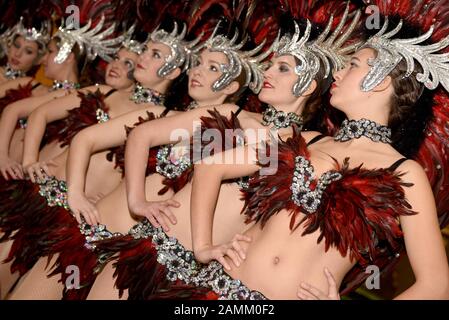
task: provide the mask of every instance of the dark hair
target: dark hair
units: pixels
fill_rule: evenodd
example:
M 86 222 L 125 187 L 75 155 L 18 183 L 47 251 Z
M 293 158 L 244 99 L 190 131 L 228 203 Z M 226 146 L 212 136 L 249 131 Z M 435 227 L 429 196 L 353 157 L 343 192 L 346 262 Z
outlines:
M 416 80 L 416 75 L 422 71 L 421 65 L 416 64 L 413 72 L 409 77 L 404 77 L 407 70 L 407 65 L 404 58 L 393 70 L 389 75 L 392 79 L 392 83 L 394 90 L 391 100 L 391 108 L 389 116 L 388 125 L 392 131 L 392 146 L 405 157 L 410 158 L 414 157 L 418 151 L 424 137 L 425 130 L 427 125 L 433 117 L 432 106 L 433 92 L 424 88 L 423 84 Z M 423 33 L 418 26 L 412 24 L 408 21 L 403 21 L 403 26 L 395 37 L 404 39 L 409 38 L 413 38 Z M 395 26 L 401 21 L 401 17 L 394 15 L 389 17 L 389 26 Z M 365 39 L 378 32 L 378 29 L 368 29 L 363 23 Z M 432 43 L 427 39 L 423 44 L 427 45 Z M 381 26 L 384 21 L 384 17 L 381 17 Z M 378 53 L 373 49 L 376 55 Z
M 415 69 L 409 77 L 403 77 L 407 70 L 407 64 L 403 59 L 390 74 L 394 91 L 390 101 L 391 105 L 388 124 L 392 131 L 392 143 L 393 147 L 406 157 L 413 157 L 417 152 L 424 138 L 424 134 L 427 123 L 433 118 L 432 107 L 432 93 L 424 88 L 423 84 L 416 80 L 416 74 L 422 72 L 421 66 L 415 64 Z
M 323 96 L 328 89 L 332 81 L 332 77 L 329 74 L 326 78 L 325 69 L 323 63 L 320 58 L 320 67 L 313 80 L 316 82 L 316 88 L 306 99 L 305 105 L 302 114 L 304 122 L 303 130 L 312 130 L 327 133 L 325 118 L 325 114 L 323 106 Z M 309 41 L 315 40 L 322 31 L 323 30 L 319 27 L 315 25 L 312 28 Z M 289 24 L 284 26 L 284 33 L 294 34 L 293 26 L 294 26 L 292 18 Z M 306 20 L 297 21 L 301 30 L 305 30 L 306 26 Z M 295 57 L 295 61 L 298 65 L 299 60 Z
M 245 71 L 243 67 L 242 70 L 238 77 L 233 80 L 237 82 L 239 86 L 238 90 L 234 93 L 230 95 L 225 99 L 224 103 L 235 103 L 240 100 L 245 91 L 249 90 L 249 88 L 244 86 L 247 79 L 247 76 Z
M 192 100 L 188 94 L 188 78 L 185 72 L 182 72 L 177 78 L 172 81 L 166 93 L 165 105 L 168 109 L 178 111 L 184 111 Z
M 245 32 L 241 32 L 241 26 L 235 21 L 229 21 L 226 19 L 220 19 L 218 29 L 216 35 L 222 35 L 230 39 L 231 39 L 237 31 L 239 35 L 237 42 L 242 41 L 242 38 Z M 244 86 L 247 79 L 247 75 L 244 68 L 242 68 L 241 72 L 236 78 L 232 80 L 237 82 L 239 86 L 238 90 L 234 93 L 230 95 L 225 99 L 224 103 L 236 103 L 241 100 L 241 99 L 249 89 Z M 255 46 L 252 40 L 248 34 L 245 44 L 242 48 L 242 50 L 246 50 L 254 48 Z

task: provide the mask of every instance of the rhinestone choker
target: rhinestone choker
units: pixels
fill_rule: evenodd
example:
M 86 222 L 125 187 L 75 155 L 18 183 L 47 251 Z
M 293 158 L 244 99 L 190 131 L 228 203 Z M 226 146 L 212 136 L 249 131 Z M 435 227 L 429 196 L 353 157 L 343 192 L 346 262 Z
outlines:
M 335 141 L 345 142 L 351 139 L 357 139 L 364 136 L 370 139 L 375 142 L 391 143 L 391 129 L 384 125 L 377 124 L 376 122 L 367 119 L 353 120 L 349 120 L 344 120 L 340 129 L 334 137 Z
M 297 124 L 301 129 L 303 125 L 303 120 L 300 116 L 293 112 L 285 113 L 287 112 L 276 110 L 272 105 L 268 105 L 267 109 L 263 112 L 262 125 L 267 126 L 273 124 L 276 129 L 285 128 L 289 127 L 293 124 Z
M 53 83 L 52 88 L 49 90 L 52 91 L 63 89 L 67 90 L 78 89 L 80 88 L 80 84 L 79 83 L 71 82 L 67 80 L 61 81 L 57 80 L 54 80 Z
M 187 106 L 186 111 L 189 111 L 194 109 L 198 107 L 198 103 L 195 101 L 193 101 Z
M 130 98 L 133 102 L 137 104 L 146 103 L 152 103 L 156 105 L 164 105 L 166 96 L 154 90 L 148 88 L 144 88 L 141 84 L 136 84 L 135 88 L 131 97 Z
M 12 80 L 17 78 L 24 77 L 26 73 L 21 70 L 16 70 L 12 68 L 8 63 L 5 67 L 5 71 L 4 75 L 8 80 Z

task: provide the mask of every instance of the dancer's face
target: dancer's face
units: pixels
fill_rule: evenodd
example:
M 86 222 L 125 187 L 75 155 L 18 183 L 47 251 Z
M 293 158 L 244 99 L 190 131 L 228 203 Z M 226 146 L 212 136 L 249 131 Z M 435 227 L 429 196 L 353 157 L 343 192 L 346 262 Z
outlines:
M 164 79 L 158 76 L 157 72 L 164 64 L 171 53 L 170 49 L 167 45 L 160 43 L 149 41 L 147 44 L 146 49 L 138 58 L 136 67 L 134 72 L 134 76 L 136 80 L 146 87 L 152 88 L 156 86 L 161 83 Z
M 109 63 L 106 69 L 105 79 L 105 83 L 118 90 L 127 88 L 133 85 L 134 81 L 132 77 L 137 62 L 138 56 L 137 54 L 126 49 L 124 47 L 118 51 L 113 61 Z
M 227 96 L 237 91 L 239 87 L 238 81 L 233 81 L 226 87 L 216 92 L 212 91 L 212 86 L 223 74 L 220 65 L 223 64 L 229 64 L 229 61 L 225 54 L 221 52 L 213 52 L 208 49 L 204 49 L 198 56 L 188 73 L 189 80 L 188 89 L 189 94 L 196 102 L 200 103 L 204 101 L 207 101 L 211 103 L 223 103 Z
M 27 40 L 21 36 L 16 36 L 13 40 L 11 44 L 8 48 L 8 62 L 11 67 L 16 70 L 20 70 L 26 72 L 30 70 L 38 61 L 38 45 L 36 41 Z
M 376 53 L 373 49 L 365 48 L 356 52 L 344 68 L 334 73 L 334 78 L 335 80 L 330 89 L 331 97 L 330 102 L 332 106 L 344 112 L 347 109 L 353 106 L 363 106 L 365 101 L 373 94 L 371 92 L 363 92 L 361 89 L 361 85 L 363 80 L 368 73 L 371 67 L 368 64 L 368 59 L 375 58 Z
M 45 68 L 45 77 L 52 79 L 56 79 L 62 75 L 60 74 L 66 74 L 67 66 L 71 64 L 75 59 L 75 55 L 71 52 L 63 63 L 61 64 L 56 63 L 54 60 L 57 55 L 59 50 L 54 39 L 52 39 L 47 46 L 47 52 L 44 58 L 43 64 Z
M 263 86 L 258 96 L 261 101 L 274 106 L 293 104 L 297 99 L 294 95 L 292 90 L 294 85 L 298 79 L 298 77 L 294 70 L 295 70 L 296 62 L 294 57 L 290 55 L 283 55 L 281 56 L 274 56 L 271 60 L 268 68 L 264 73 L 264 81 Z

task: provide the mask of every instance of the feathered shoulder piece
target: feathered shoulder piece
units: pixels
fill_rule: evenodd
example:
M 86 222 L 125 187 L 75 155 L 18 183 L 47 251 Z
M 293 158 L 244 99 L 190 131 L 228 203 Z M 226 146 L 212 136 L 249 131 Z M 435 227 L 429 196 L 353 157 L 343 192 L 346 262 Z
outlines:
M 441 229 L 449 224 L 449 195 L 448 191 L 449 185 L 449 132 L 448 128 L 449 114 L 449 104 L 447 78 L 447 66 L 441 69 L 440 66 L 447 63 L 448 50 L 447 46 L 449 29 L 448 0 L 435 1 L 429 0 L 371 0 L 364 2 L 368 5 L 376 5 L 381 15 L 385 17 L 398 17 L 407 24 L 407 28 L 402 28 L 405 35 L 401 35 L 402 39 L 418 35 L 417 30 L 422 34 L 428 34 L 427 41 L 420 52 L 424 54 L 425 59 L 424 74 L 432 74 L 432 89 L 439 81 L 442 85 L 432 95 L 424 93 L 409 116 L 410 120 L 404 122 L 404 127 L 400 127 L 397 131 L 399 136 L 395 147 L 403 153 L 412 149 L 414 154 L 410 154 L 425 170 L 430 182 L 435 196 Z M 427 52 L 433 48 L 440 48 L 441 52 Z M 430 72 L 427 66 L 431 66 Z M 410 34 L 406 34 L 408 29 Z M 417 142 L 421 142 L 418 147 Z
M 119 168 L 122 173 L 123 178 L 125 174 L 125 155 L 126 143 L 118 147 L 111 148 L 106 156 L 109 161 L 115 161 L 115 168 Z M 156 162 L 155 158 L 159 147 L 154 147 L 149 150 L 148 162 L 146 172 L 146 176 L 147 176 L 155 172 Z M 139 117 L 137 122 L 133 126 L 129 127 L 130 126 L 125 126 L 125 130 L 127 135 L 136 127 L 141 124 L 158 118 L 154 113 L 147 111 L 145 117 Z
M 78 92 L 78 97 L 81 99 L 79 107 L 69 110 L 69 116 L 64 119 L 65 125 L 57 134 L 62 147 L 63 146 L 69 145 L 73 137 L 82 130 L 87 127 L 101 122 L 100 115 L 105 115 L 109 109 L 105 103 L 105 95 L 98 89 L 94 92 L 86 92 L 88 93 Z
M 189 150 L 190 154 L 190 159 L 199 160 L 203 154 L 212 155 L 217 152 L 221 152 L 228 149 L 234 148 L 239 145 L 244 144 L 243 131 L 236 134 L 236 129 L 242 129 L 239 121 L 236 115 L 232 113 L 230 119 L 222 115 L 215 109 L 213 110 L 209 110 L 210 117 L 205 116 L 201 117 L 201 129 L 195 132 L 191 141 Z M 177 192 L 183 188 L 193 178 L 193 166 L 190 165 L 187 169 L 182 172 L 179 176 L 171 179 L 166 177 L 163 181 L 164 188 L 159 191 L 159 194 L 163 194 L 170 189 Z M 214 130 L 209 132 L 213 133 L 213 137 L 207 134 L 207 130 Z M 219 141 L 213 139 L 214 137 L 220 137 Z
M 263 227 L 270 217 L 284 209 L 290 212 L 299 212 L 300 208 L 296 206 L 292 199 L 292 194 L 290 187 L 293 178 L 295 165 L 295 157 L 300 156 L 309 157 L 306 143 L 300 133 L 300 129 L 294 124 L 293 136 L 288 138 L 284 141 L 281 139 L 278 140 L 277 151 L 268 144 L 263 147 L 264 152 L 258 151 L 259 165 L 265 167 L 269 165 L 269 159 L 277 159 L 277 170 L 275 174 L 269 175 L 254 174 L 249 181 L 249 186 L 244 192 L 244 199 L 245 203 L 243 211 L 247 218 L 247 222 L 255 221 L 260 222 Z M 266 155 L 267 159 L 261 159 L 262 155 Z
M 299 132 L 295 132 L 292 138 L 279 142 L 276 152 L 270 151 L 270 158 L 278 157 L 277 173 L 270 175 L 257 174 L 251 180 L 244 211 L 249 220 L 259 221 L 263 227 L 271 216 L 287 209 L 291 217 L 290 229 L 295 231 L 300 225 L 303 229 L 303 235 L 319 232 L 318 242 L 325 241 L 325 251 L 332 247 L 338 249 L 342 256 L 349 254 L 351 260 L 364 264 L 376 258 L 381 245 L 386 247 L 391 253 L 399 249 L 402 234 L 398 221 L 400 216 L 414 214 L 405 197 L 404 188 L 412 185 L 401 181 L 402 174 L 395 172 L 394 168 L 372 169 L 364 169 L 360 166 L 353 168 L 349 168 L 349 158 L 340 165 L 335 161 L 335 168 L 325 173 L 317 179 L 314 177 L 313 168 L 309 162 L 306 144 Z

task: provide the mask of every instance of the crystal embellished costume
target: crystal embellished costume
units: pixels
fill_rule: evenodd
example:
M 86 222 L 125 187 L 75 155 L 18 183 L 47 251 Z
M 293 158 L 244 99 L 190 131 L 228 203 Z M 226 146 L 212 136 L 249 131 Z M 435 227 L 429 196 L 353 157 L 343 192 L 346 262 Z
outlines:
M 158 247 L 154 247 L 154 242 L 158 243 L 153 233 L 157 232 L 158 238 L 167 240 L 168 238 L 162 230 L 153 228 L 146 219 L 130 230 L 128 234 L 95 243 L 100 257 L 105 257 L 116 260 L 116 286 L 121 292 L 125 289 L 129 289 L 129 299 L 147 299 L 159 286 L 163 285 L 165 276 L 169 276 L 167 272 L 176 278 L 176 268 L 174 267 L 167 271 L 170 265 L 170 259 L 163 263 L 158 252 Z M 193 166 L 185 162 L 185 159 L 194 159 L 194 152 L 202 152 L 204 148 L 211 148 L 210 142 L 199 144 L 202 150 L 194 150 L 193 140 L 189 150 L 189 155 L 181 155 L 180 160 L 169 157 L 172 146 L 163 146 L 157 149 L 157 155 L 152 154 L 155 171 L 160 170 L 166 178 L 162 181 L 165 186 L 159 193 L 165 192 L 170 189 L 176 192 L 182 189 L 193 178 Z M 202 117 L 201 133 L 208 129 L 216 129 L 220 131 L 223 137 L 232 133 L 229 129 L 241 129 L 237 116 L 233 114 L 229 120 L 215 111 L 209 111 L 212 117 Z M 235 136 L 223 139 L 220 145 L 213 146 L 211 150 L 215 152 L 235 147 L 243 142 L 243 137 Z M 185 252 L 184 257 L 194 264 L 192 253 L 186 251 L 173 237 L 159 248 L 166 248 L 171 245 L 177 253 Z M 168 162 L 172 171 L 168 172 Z M 185 258 L 180 258 L 174 262 L 181 261 Z M 194 134 L 194 138 L 202 136 Z M 239 181 L 226 181 L 230 183 Z M 163 159 L 162 154 L 167 155 Z
M 64 286 L 63 299 L 85 299 L 87 296 L 96 276 L 103 265 L 105 257 L 96 253 L 96 246 L 91 242 L 118 236 L 108 231 L 104 225 L 92 226 L 85 223 L 79 225 L 67 210 L 57 210 L 53 216 L 47 215 L 47 219 L 56 219 L 50 230 L 47 226 L 45 231 L 46 235 L 45 248 L 41 250 L 42 256 L 48 256 L 57 255 L 57 259 L 49 276 L 60 274 L 64 284 L 67 276 L 65 270 L 68 265 L 77 265 L 80 271 L 81 277 L 81 289 L 71 289 Z M 172 53 L 171 59 L 166 61 L 160 69 L 161 76 L 165 76 L 176 68 L 181 67 L 185 61 L 189 61 L 191 53 L 196 52 L 194 47 L 198 40 L 187 43 L 184 39 L 186 31 L 185 25 L 181 34 L 177 34 L 177 24 L 175 23 L 174 29 L 170 34 L 161 28 L 152 32 L 150 36 L 154 41 L 163 43 L 170 47 L 177 47 Z M 137 85 L 130 98 L 135 104 L 149 103 L 160 106 L 165 100 L 165 95 L 153 90 Z M 89 113 L 100 122 L 109 119 L 104 110 L 96 109 L 95 114 Z M 140 119 L 140 123 L 155 119 L 154 114 L 148 113 L 148 120 Z M 108 155 L 108 160 L 116 153 L 117 149 Z M 163 116 L 170 110 L 166 109 Z M 148 169 L 152 172 L 151 164 Z M 72 122 L 72 126 L 77 124 Z M 41 224 L 41 228 L 46 228 Z
M 5 96 L 1 98 L 0 99 L 0 115 L 5 107 L 12 103 L 20 100 L 23 99 L 31 97 L 32 93 L 32 90 L 38 86 L 38 84 L 33 86 L 31 81 L 24 85 L 25 86 L 20 85 L 15 89 L 10 89 L 5 92 Z
M 63 218 L 63 222 L 51 229 L 49 236 L 47 255 L 53 254 L 57 254 L 58 257 L 49 276 L 59 276 L 63 284 L 69 275 L 65 271 L 68 265 L 77 265 L 80 271 L 81 278 L 80 280 L 81 288 L 77 289 L 64 287 L 63 295 L 63 299 L 74 300 L 86 299 L 93 284 L 98 274 L 104 265 L 109 260 L 110 253 L 102 253 L 97 251 L 95 242 L 98 241 L 121 236 L 121 234 L 110 232 L 105 225 L 101 225 L 92 226 L 86 223 L 79 224 L 70 214 L 68 210 L 58 214 Z M 116 166 L 122 168 L 123 161 L 125 146 L 114 148 L 107 154 L 107 158 L 112 161 L 115 156 Z M 134 125 L 135 127 L 145 122 L 157 119 L 153 113 L 147 112 L 146 118 L 139 118 L 139 122 Z M 155 165 L 148 161 L 147 174 L 155 173 Z M 154 157 L 156 150 L 149 150 L 150 157 Z M 126 128 L 128 134 L 133 128 Z M 166 112 L 161 115 L 165 116 Z
M 128 289 L 129 299 L 147 299 L 173 281 L 190 281 L 192 276 L 196 274 L 196 265 L 191 252 L 185 250 L 183 246 L 174 238 L 168 237 L 162 230 L 151 227 L 146 219 L 134 227 L 127 235 L 98 242 L 95 246 L 107 256 L 112 252 L 119 252 L 115 265 L 116 286 L 122 295 L 123 290 Z M 158 150 L 156 171 L 165 177 L 163 181 L 165 187 L 158 193 L 162 194 L 170 189 L 176 192 L 182 189 L 191 179 L 193 175 L 192 159 L 195 159 L 195 154 L 202 154 L 202 150 L 195 150 L 195 146 L 202 145 L 193 141 L 189 151 L 191 156 L 183 155 L 176 157 L 172 156 L 177 146 L 163 146 Z M 222 51 L 228 58 L 231 64 L 222 67 L 223 74 L 212 86 L 213 91 L 218 90 L 231 82 L 232 76 L 237 76 L 238 55 L 232 54 L 232 50 L 239 50 L 242 44 L 236 44 L 236 36 L 229 40 L 222 36 L 215 36 L 216 27 L 210 39 L 204 45 L 212 51 Z M 245 141 L 243 136 L 226 139 L 227 135 L 234 133 L 225 130 L 229 128 L 234 129 L 241 129 L 235 114 L 228 120 L 215 111 L 209 111 L 212 117 L 203 117 L 200 139 L 206 129 L 217 129 L 221 134 L 223 144 L 218 149 L 213 147 L 208 150 L 223 150 L 240 145 Z M 276 129 L 288 127 L 294 123 L 302 125 L 302 121 L 297 114 L 279 112 L 272 107 L 268 107 L 264 114 L 264 125 L 269 126 L 273 124 Z M 254 79 L 245 83 L 254 91 L 258 92 L 261 87 L 263 77 L 256 64 L 266 57 L 273 47 L 256 58 L 250 58 L 257 53 L 262 46 L 260 45 L 251 51 L 249 56 L 241 55 L 240 60 L 249 59 L 254 65 L 247 71 Z M 240 283 L 229 279 L 233 289 L 227 290 L 226 295 L 231 296 L 258 298 L 263 297 L 260 293 L 252 292 Z M 219 273 L 224 282 L 229 278 L 223 271 L 218 264 L 194 278 L 198 286 L 207 283 L 207 277 L 213 277 Z M 298 37 L 287 42 L 288 37 L 283 37 L 280 45 L 292 45 L 282 54 L 297 50 L 295 45 L 306 41 L 308 37 Z M 236 182 L 243 191 L 248 185 L 248 179 L 239 179 L 230 182 Z M 341 27 L 347 19 L 342 19 Z M 328 32 L 321 38 L 325 40 Z M 224 51 L 224 47 L 229 47 L 228 51 Z M 230 146 L 225 143 L 233 141 Z M 358 14 L 354 20 L 358 21 Z M 344 38 L 349 33 L 344 33 Z M 256 73 L 257 77 L 251 74 Z
M 21 276 L 27 272 L 41 256 L 48 255 L 50 249 L 49 242 L 52 232 L 63 222 L 66 215 L 73 219 L 69 213 L 66 195 L 67 189 L 65 181 L 59 181 L 53 177 L 46 177 L 46 179 L 35 184 L 28 180 L 16 180 L 5 182 L 1 188 L 2 197 L 0 197 L 0 228 L 4 234 L 1 241 L 13 240 L 12 248 L 6 261 L 12 261 L 11 272 L 18 270 Z M 57 121 L 63 124 L 49 129 L 48 142 L 58 140 L 63 145 L 68 145 L 73 137 L 80 131 L 90 125 L 102 122 L 110 118 L 107 113 L 108 108 L 105 104 L 104 99 L 116 90 L 112 90 L 105 95 L 98 92 L 78 93 L 81 99 L 80 107 L 70 110 L 67 118 Z
M 398 161 L 387 169 L 365 169 L 360 166 L 353 168 L 349 167 L 350 159 L 346 159 L 342 164 L 336 162 L 334 168 L 318 178 L 312 177 L 313 169 L 309 161 L 309 153 L 306 144 L 299 131 L 295 130 L 295 136 L 279 142 L 277 153 L 269 153 L 269 157 L 278 157 L 278 169 L 275 175 L 263 175 L 256 173 L 250 180 L 248 190 L 245 194 L 245 206 L 243 211 L 249 221 L 254 221 L 262 226 L 275 214 L 289 214 L 291 218 L 290 229 L 294 230 L 300 225 L 306 226 L 302 235 L 319 232 L 318 242 L 325 241 L 325 251 L 335 247 L 343 257 L 348 255 L 352 261 L 357 261 L 357 265 L 366 266 L 374 260 L 378 263 L 382 258 L 386 261 L 394 258 L 403 245 L 402 234 L 398 221 L 399 216 L 415 214 L 410 209 L 404 195 L 404 189 L 411 185 L 401 180 L 401 174 L 395 170 L 405 159 Z M 228 276 L 217 262 L 212 262 L 208 265 L 192 267 L 188 277 L 181 278 L 184 269 L 178 268 L 178 276 L 167 277 L 164 285 L 155 290 L 149 298 L 160 299 L 164 298 L 177 299 L 189 298 L 228 299 L 264 299 L 263 293 L 252 291 L 239 281 Z M 298 190 L 293 186 L 302 179 L 300 184 L 304 190 Z M 297 201 L 298 197 L 307 201 Z M 186 261 L 178 261 L 178 266 Z
M 59 216 L 65 215 L 64 221 L 53 227 L 48 236 L 46 254 L 58 254 L 57 260 L 52 271 L 49 276 L 59 275 L 63 284 L 68 276 L 65 270 L 68 265 L 78 265 L 81 276 L 81 289 L 64 289 L 63 299 L 86 299 L 95 280 L 102 267 L 108 262 L 120 251 L 120 257 L 129 253 L 135 259 L 141 259 L 145 257 L 147 251 L 135 252 L 133 248 L 147 246 L 151 241 L 146 238 L 135 238 L 133 232 L 134 228 L 126 235 L 110 232 L 105 225 L 91 226 L 85 224 L 79 225 L 68 213 L 58 212 Z M 227 121 L 225 117 L 220 116 L 217 112 L 210 112 L 216 117 L 203 117 L 202 131 L 208 128 L 215 128 L 225 125 L 229 128 L 239 127 L 238 119 L 234 116 L 232 122 Z M 154 174 L 157 169 L 157 154 L 161 149 L 156 147 L 149 150 L 149 154 L 146 175 Z M 115 156 L 116 164 L 123 169 L 123 154 L 125 147 L 115 148 L 109 155 L 110 159 Z M 177 187 L 182 188 L 192 177 L 191 167 L 187 167 L 190 171 L 183 173 L 180 181 L 173 182 L 174 189 Z M 155 119 L 153 114 L 149 113 L 147 119 L 140 119 L 136 125 Z M 226 127 L 220 127 L 223 132 Z M 127 128 L 128 132 L 133 129 Z M 234 146 L 237 139 L 235 137 Z M 150 285 L 143 282 L 141 284 Z

